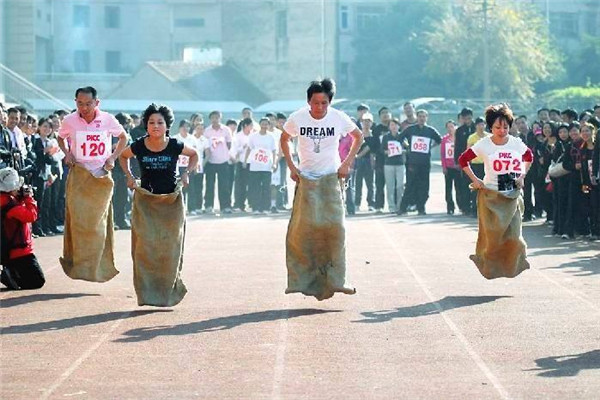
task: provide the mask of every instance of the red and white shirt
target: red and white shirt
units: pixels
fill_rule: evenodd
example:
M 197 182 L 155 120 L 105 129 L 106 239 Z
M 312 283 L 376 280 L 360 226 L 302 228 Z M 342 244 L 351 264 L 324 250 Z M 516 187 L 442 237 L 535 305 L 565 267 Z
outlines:
M 480 140 L 462 154 L 459 160 L 461 167 L 467 166 L 467 163 L 477 157 L 483 158 L 485 174 L 483 181 L 486 187 L 493 190 L 504 192 L 515 190 L 515 180 L 526 171 L 524 163 L 532 161 L 533 155 L 526 145 L 518 138 L 512 136 L 508 136 L 508 142 L 503 145 L 496 145 L 491 139 L 491 135 Z

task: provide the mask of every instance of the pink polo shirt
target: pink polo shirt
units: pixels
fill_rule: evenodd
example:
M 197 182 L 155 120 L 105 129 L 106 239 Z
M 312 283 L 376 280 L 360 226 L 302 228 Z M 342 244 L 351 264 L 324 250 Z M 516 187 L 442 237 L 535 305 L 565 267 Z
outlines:
M 221 164 L 229 161 L 229 150 L 227 144 L 232 142 L 232 131 L 225 125 L 221 124 L 218 129 L 214 129 L 212 125 L 208 126 L 204 131 L 204 135 L 208 140 L 210 144 L 208 162 L 212 164 Z
M 114 116 L 106 112 L 96 109 L 96 116 L 92 122 L 88 124 L 80 115 L 78 112 L 71 113 L 63 119 L 58 135 L 62 138 L 68 141 L 70 151 L 74 156 L 77 162 L 92 172 L 96 172 L 102 168 L 106 160 L 112 153 L 112 136 L 118 137 L 124 130 Z

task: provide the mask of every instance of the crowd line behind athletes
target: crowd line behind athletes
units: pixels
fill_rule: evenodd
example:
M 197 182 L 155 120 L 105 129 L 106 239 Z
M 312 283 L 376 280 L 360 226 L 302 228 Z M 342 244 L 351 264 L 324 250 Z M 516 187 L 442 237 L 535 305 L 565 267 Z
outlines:
M 411 211 L 426 215 L 432 152 L 439 151 L 445 179 L 445 196 L 448 215 L 460 211 L 462 215 L 476 216 L 476 195 L 469 188 L 470 179 L 459 169 L 458 156 L 487 135 L 485 121 L 468 108 L 463 109 L 454 120 L 446 121 L 443 135 L 427 123 L 428 113 L 407 102 L 396 116 L 387 106 L 377 110 L 377 121 L 367 104 L 358 105 L 354 119 L 365 138 L 346 183 L 346 211 L 349 216 L 361 210 L 377 213 L 388 212 L 402 216 Z M 248 212 L 259 215 L 285 211 L 289 202 L 287 182 L 289 173 L 278 144 L 286 114 L 272 112 L 255 119 L 251 109 L 244 108 L 239 120 L 230 119 L 223 122 L 221 112 L 213 111 L 205 117 L 198 113 L 180 121 L 170 135 L 196 150 L 199 156 L 197 171 L 191 175 L 185 193 L 188 215 L 221 213 L 226 214 Z M 600 232 L 600 139 L 600 103 L 579 113 L 572 109 L 561 110 L 541 108 L 532 119 L 523 114 L 517 117 L 509 133 L 522 139 L 535 155 L 523 192 L 525 203 L 524 221 L 543 218 L 554 235 L 567 239 L 599 240 Z M 16 232 L 4 232 L 6 218 L 10 216 L 8 204 L 28 202 L 38 205 L 32 227 L 33 238 L 61 234 L 64 221 L 66 175 L 69 169 L 57 136 L 67 111 L 59 110 L 47 116 L 39 116 L 21 106 L 6 109 L 0 102 L 0 168 L 13 167 L 24 180 L 25 186 L 13 195 L 2 190 L 2 224 L 4 237 L 13 237 Z M 112 173 L 115 184 L 113 200 L 115 227 L 128 230 L 132 193 L 127 187 L 127 178 L 117 162 Z M 115 116 L 133 142 L 147 134 L 138 115 L 121 113 Z M 351 137 L 343 137 L 339 144 L 340 158 L 344 159 L 350 149 Z M 481 160 L 470 162 L 477 177 L 484 176 Z M 181 155 L 178 166 L 182 172 L 187 168 L 189 159 Z M 132 163 L 134 175 L 137 163 Z M 553 175 L 549 170 L 561 170 Z

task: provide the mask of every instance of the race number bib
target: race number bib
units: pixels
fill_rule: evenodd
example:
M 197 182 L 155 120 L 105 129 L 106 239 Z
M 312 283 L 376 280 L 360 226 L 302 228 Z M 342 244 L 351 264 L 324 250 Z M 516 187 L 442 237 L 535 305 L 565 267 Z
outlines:
M 266 166 L 270 166 L 271 164 L 271 156 L 270 152 L 262 148 L 258 148 L 254 150 L 253 151 L 251 155 L 251 162 L 255 164 L 256 165 Z
M 189 164 L 189 156 L 179 155 L 177 165 L 179 167 L 187 167 Z
M 419 153 L 428 154 L 430 150 L 430 145 L 431 139 L 429 138 L 418 136 L 412 136 L 411 141 L 411 150 L 412 152 Z
M 495 174 L 502 175 L 511 173 L 518 174 L 523 174 L 522 156 L 516 152 L 506 151 L 499 151 L 495 153 L 490 157 L 491 166 Z
M 392 157 L 397 156 L 402 154 L 402 147 L 399 141 L 389 141 L 388 144 L 388 157 Z
M 454 143 L 446 143 L 445 150 L 445 158 L 448 159 L 454 159 Z
M 87 132 L 89 131 L 78 131 L 76 134 L 76 141 L 77 145 L 75 157 L 79 161 L 88 161 L 105 160 L 111 153 L 111 137 L 109 133 L 105 131 Z
M 224 142 L 225 141 L 224 138 L 220 137 L 214 137 L 212 138 L 211 139 L 211 145 L 213 149 L 216 149 L 219 145 L 219 144 Z

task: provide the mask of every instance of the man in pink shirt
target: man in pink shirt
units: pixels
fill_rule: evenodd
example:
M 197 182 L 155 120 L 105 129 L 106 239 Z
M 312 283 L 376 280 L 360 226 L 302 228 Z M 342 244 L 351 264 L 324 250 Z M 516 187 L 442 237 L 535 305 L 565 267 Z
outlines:
M 452 189 L 453 183 L 456 192 L 457 187 L 460 183 L 461 176 L 459 167 L 455 165 L 454 154 L 454 147 L 456 126 L 453 120 L 446 121 L 446 128 L 447 134 L 442 139 L 440 148 L 441 156 L 441 163 L 445 178 L 445 195 L 447 206 L 447 212 L 450 216 L 454 214 L 455 204 L 453 200 Z
M 77 89 L 75 98 L 77 111 L 68 115 L 63 119 L 58 136 L 59 146 L 66 155 L 65 162 L 69 165 L 76 163 L 81 165 L 96 176 L 103 175 L 104 171 L 109 171 L 113 169 L 116 160 L 127 144 L 127 134 L 114 116 L 98 109 L 99 102 L 96 90 L 90 86 Z M 112 151 L 112 136 L 120 138 L 113 153 Z M 68 149 L 65 143 L 65 139 L 68 143 Z
M 220 209 L 223 213 L 231 213 L 231 198 L 229 188 L 229 173 L 228 169 L 229 151 L 232 140 L 232 133 L 230 129 L 221 123 L 222 116 L 220 111 L 212 111 L 209 115 L 211 125 L 205 129 L 204 135 L 210 143 L 208 160 L 205 169 L 206 181 L 205 204 L 206 212 L 213 213 L 215 181 L 218 175 L 218 193 Z

